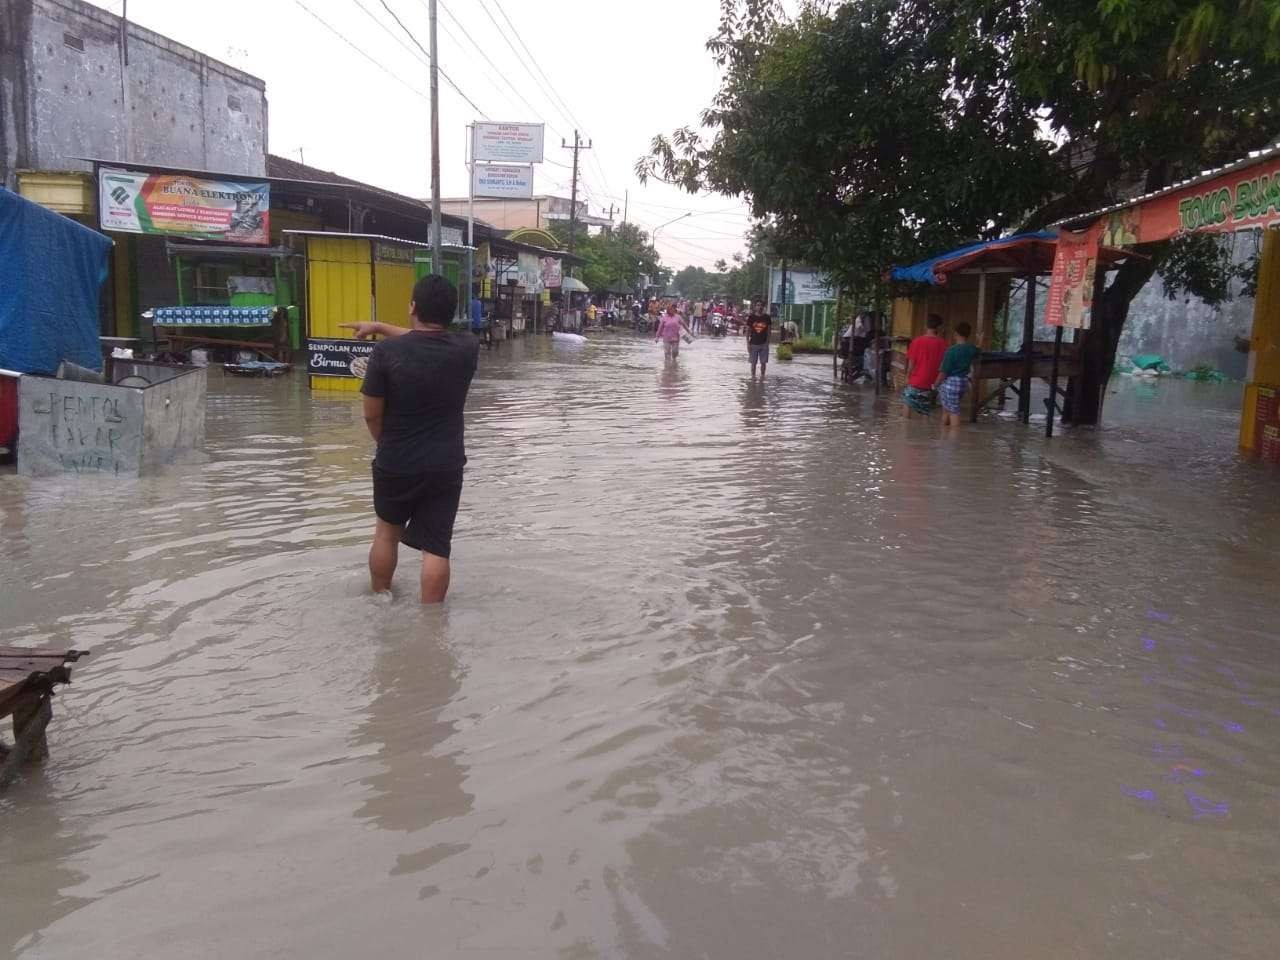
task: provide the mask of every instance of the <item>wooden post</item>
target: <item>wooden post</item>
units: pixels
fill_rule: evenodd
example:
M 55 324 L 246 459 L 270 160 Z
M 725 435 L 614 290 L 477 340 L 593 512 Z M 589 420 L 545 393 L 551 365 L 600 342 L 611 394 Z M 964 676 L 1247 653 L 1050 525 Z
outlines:
M 1034 338 L 1036 283 L 1035 274 L 1026 276 L 1026 286 L 1022 350 L 1024 354 L 1024 366 L 1023 375 L 1020 383 L 1018 412 L 1023 423 L 1028 425 L 1030 414 L 1030 399 L 1033 365 L 1032 353 Z
M 986 279 L 985 271 L 979 271 L 979 279 L 977 301 L 977 317 L 975 325 L 975 332 L 974 343 L 980 351 L 984 349 L 983 344 L 985 329 Z M 981 366 L 980 361 L 977 365 L 977 372 L 974 378 L 971 401 L 970 422 L 975 423 L 980 411 L 982 382 L 980 378 Z
M 0 754 L 0 791 L 6 788 L 17 778 L 19 769 L 27 761 L 42 761 L 47 757 L 48 751 L 45 731 L 51 716 L 50 696 L 46 693 L 33 702 L 24 703 L 14 710 L 15 745 L 7 754 Z
M 1050 439 L 1053 435 L 1053 426 L 1057 401 L 1057 389 L 1059 365 L 1063 335 L 1063 326 L 1058 326 L 1055 330 L 1055 338 L 1049 390 L 1049 399 L 1047 407 L 1046 437 Z
M 838 379 L 839 345 L 840 338 L 839 334 L 840 310 L 842 299 L 842 291 L 838 291 L 836 305 L 836 320 L 833 331 L 833 380 Z

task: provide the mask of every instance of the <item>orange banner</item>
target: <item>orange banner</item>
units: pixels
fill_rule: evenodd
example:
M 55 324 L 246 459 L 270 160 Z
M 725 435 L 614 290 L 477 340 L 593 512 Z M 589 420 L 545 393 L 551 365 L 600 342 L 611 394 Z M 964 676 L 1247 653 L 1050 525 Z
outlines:
M 1098 224 L 1094 224 L 1083 232 L 1073 233 L 1064 229 L 1059 232 L 1045 317 L 1047 325 L 1078 329 L 1090 329 L 1091 314 L 1100 232 Z
M 1253 166 L 1245 167 L 1109 214 L 1103 220 L 1102 245 L 1121 247 L 1165 240 L 1182 234 L 1200 232 L 1229 232 L 1280 225 L 1280 158 L 1272 157 Z

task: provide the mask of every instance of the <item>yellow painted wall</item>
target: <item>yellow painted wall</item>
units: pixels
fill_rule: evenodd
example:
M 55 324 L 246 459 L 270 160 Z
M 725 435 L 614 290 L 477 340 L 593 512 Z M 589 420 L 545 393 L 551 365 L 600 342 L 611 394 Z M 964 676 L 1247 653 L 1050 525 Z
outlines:
M 1240 447 L 1248 452 L 1254 450 L 1255 416 L 1258 386 L 1275 387 L 1280 386 L 1280 232 L 1268 230 L 1263 232 L 1263 241 L 1260 256 L 1257 289 L 1251 335 L 1250 382 L 1245 391 L 1241 418 Z
M 26 170 L 17 172 L 18 193 L 24 197 L 55 211 L 91 223 L 95 215 L 92 175 L 86 172 L 72 171 L 40 171 Z
M 415 280 L 415 268 L 410 264 L 391 263 L 379 261 L 375 263 L 375 292 L 374 319 L 378 321 L 404 327 L 409 325 L 408 313 Z
M 338 324 L 372 321 L 373 315 L 371 256 L 370 240 L 364 239 L 313 237 L 307 239 L 307 332 L 310 337 L 350 339 L 353 331 L 341 329 Z M 309 381 L 312 390 L 334 392 L 357 392 L 361 382 L 356 379 L 310 376 Z

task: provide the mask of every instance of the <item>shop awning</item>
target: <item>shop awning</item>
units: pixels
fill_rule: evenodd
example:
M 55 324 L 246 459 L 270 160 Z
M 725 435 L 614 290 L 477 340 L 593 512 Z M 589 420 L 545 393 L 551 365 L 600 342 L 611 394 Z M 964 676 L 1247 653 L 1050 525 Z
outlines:
M 590 293 L 589 289 L 586 284 L 576 278 L 569 276 L 564 276 L 561 281 L 561 285 L 560 289 L 564 292 Z
M 950 275 L 960 273 L 1001 273 L 1019 275 L 1046 275 L 1052 272 L 1057 245 L 1057 232 L 1038 231 L 1020 234 L 965 246 L 911 265 L 891 268 L 890 278 L 895 281 L 945 285 Z M 1100 262 L 1108 266 L 1133 255 L 1127 250 L 1100 246 L 1098 256 Z

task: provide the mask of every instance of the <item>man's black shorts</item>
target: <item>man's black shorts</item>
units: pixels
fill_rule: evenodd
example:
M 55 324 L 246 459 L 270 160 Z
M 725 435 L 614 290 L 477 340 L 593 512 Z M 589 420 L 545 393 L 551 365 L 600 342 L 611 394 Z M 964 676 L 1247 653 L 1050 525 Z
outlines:
M 453 529 L 462 489 L 463 470 L 434 471 L 408 476 L 389 474 L 374 464 L 373 472 L 374 510 L 380 520 L 403 527 L 400 540 L 409 547 L 446 558 L 450 557 Z

